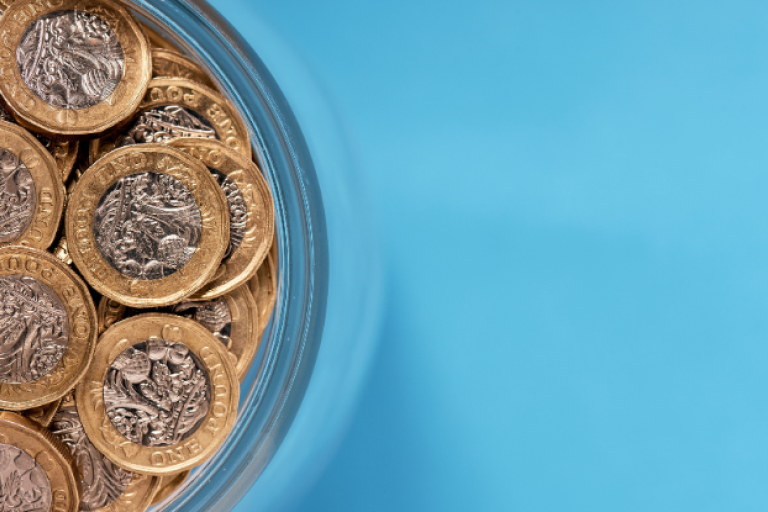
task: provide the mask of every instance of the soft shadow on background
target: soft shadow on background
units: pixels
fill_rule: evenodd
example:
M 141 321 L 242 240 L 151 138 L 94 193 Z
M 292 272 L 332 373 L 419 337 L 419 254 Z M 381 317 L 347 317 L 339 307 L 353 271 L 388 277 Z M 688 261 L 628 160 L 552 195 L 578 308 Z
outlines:
M 389 292 L 381 346 L 347 435 L 325 472 L 294 510 L 372 511 L 763 510 L 768 506 L 768 156 L 768 5 L 763 2 L 526 2 L 395 0 L 389 2 L 218 0 L 212 3 L 247 37 L 252 16 L 262 18 L 289 43 L 315 73 L 345 121 L 380 220 Z M 236 510 L 243 512 L 260 498 L 252 492 Z

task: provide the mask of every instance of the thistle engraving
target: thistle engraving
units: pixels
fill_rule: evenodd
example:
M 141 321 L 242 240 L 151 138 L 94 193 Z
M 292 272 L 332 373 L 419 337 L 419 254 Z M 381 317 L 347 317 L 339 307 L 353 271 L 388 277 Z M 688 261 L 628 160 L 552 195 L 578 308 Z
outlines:
M 27 27 L 20 40 L 16 55 L 17 66 L 24 82 L 40 99 L 53 106 L 66 109 L 77 110 L 93 106 L 105 100 L 114 92 L 124 75 L 125 63 L 123 50 L 115 32 L 103 19 L 91 13 L 72 10 L 62 10 L 43 15 Z
M 192 195 L 183 183 L 170 175 L 148 172 L 123 177 L 110 187 L 101 198 L 95 212 L 93 228 L 97 247 L 111 266 L 123 274 L 134 279 L 149 280 L 159 279 L 175 273 L 191 259 L 198 245 L 202 228 L 202 220 L 199 208 Z
M 231 343 L 232 321 L 230 308 L 224 298 L 221 297 L 210 301 L 194 302 L 183 302 L 173 306 L 171 312 L 194 320 L 200 323 L 228 348 L 230 347 Z
M 33 219 L 37 202 L 36 197 L 36 188 L 31 172 L 17 156 L 4 148 L 0 148 L 0 243 L 9 243 L 18 240 L 28 229 Z
M 50 373 L 59 364 L 67 347 L 69 335 L 69 321 L 64 305 L 61 300 L 51 288 L 32 277 L 17 275 L 0 276 L 0 382 L 9 383 L 22 383 L 36 380 Z
M 50 512 L 52 502 L 52 494 L 50 482 L 43 468 L 28 454 L 15 446 L 6 444 L 0 444 L 0 512 Z
M 67 446 L 75 459 L 83 485 L 83 493 L 80 506 L 81 511 L 90 512 L 110 505 L 122 495 L 131 483 L 132 473 L 115 465 L 100 453 L 89 440 L 84 430 L 76 408 L 72 407 L 64 407 L 58 411 L 54 417 L 50 427 L 51 431 Z
M 149 143 L 164 143 L 174 139 L 185 137 L 218 139 L 217 134 L 209 122 L 204 118 L 195 112 L 182 106 L 176 105 L 169 105 L 155 108 L 144 111 L 127 131 L 117 142 L 117 147 L 134 144 Z
M 202 362 L 184 345 L 161 339 L 151 339 L 128 348 L 114 360 L 108 372 L 104 385 L 103 397 L 109 419 L 121 435 L 133 443 L 148 446 L 166 446 L 176 444 L 188 438 L 200 427 L 209 410 L 211 399 L 210 381 Z

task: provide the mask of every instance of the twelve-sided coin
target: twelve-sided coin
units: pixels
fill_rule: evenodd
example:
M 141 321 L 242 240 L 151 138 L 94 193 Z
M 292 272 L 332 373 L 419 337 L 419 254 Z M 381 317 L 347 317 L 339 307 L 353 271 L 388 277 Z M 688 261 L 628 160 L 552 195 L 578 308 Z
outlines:
M 239 393 L 239 384 L 234 366 L 226 349 L 210 332 L 197 322 L 178 316 L 155 313 L 147 313 L 118 322 L 103 333 L 98 344 L 94 361 L 85 377 L 76 389 L 76 402 L 86 434 L 97 449 L 115 463 L 134 472 L 158 475 L 169 475 L 189 469 L 207 459 L 224 441 L 235 423 Z
M 3 338 L 0 348 L 0 409 L 24 410 L 55 401 L 65 395 L 82 377 L 91 361 L 97 335 L 96 312 L 89 292 L 84 282 L 69 267 L 47 252 L 21 247 L 0 248 L 0 322 Z
M 0 20 L 0 93 L 19 122 L 39 132 L 56 136 L 83 136 L 105 131 L 133 114 L 144 96 L 151 76 L 151 54 L 146 36 L 127 9 L 110 0 L 40 0 L 35 2 L 16 1 L 7 8 Z
M 269 188 L 257 165 L 237 152 L 225 147 L 217 141 L 185 138 L 170 141 L 169 145 L 179 149 L 203 162 L 216 179 L 227 197 L 230 222 L 230 238 L 228 250 L 213 279 L 194 295 L 193 299 L 212 299 L 243 284 L 255 274 L 257 269 L 266 257 L 274 236 L 274 206 Z
M 179 78 L 157 78 L 152 80 L 136 116 L 124 127 L 91 141 L 88 158 L 93 162 L 113 149 L 133 144 L 152 143 L 165 143 L 173 139 L 187 137 L 218 140 L 227 147 L 240 153 L 247 158 L 251 158 L 250 140 L 246 127 L 232 104 L 217 92 L 197 82 Z
M 184 299 L 202 287 L 212 276 L 220 264 L 229 239 L 229 220 L 226 198 L 211 174 L 203 164 L 180 151 L 164 145 L 147 144 L 122 148 L 109 153 L 86 171 L 76 184 L 69 199 L 65 224 L 67 241 L 70 257 L 91 286 L 104 295 L 124 304 L 136 307 L 150 307 L 168 305 Z

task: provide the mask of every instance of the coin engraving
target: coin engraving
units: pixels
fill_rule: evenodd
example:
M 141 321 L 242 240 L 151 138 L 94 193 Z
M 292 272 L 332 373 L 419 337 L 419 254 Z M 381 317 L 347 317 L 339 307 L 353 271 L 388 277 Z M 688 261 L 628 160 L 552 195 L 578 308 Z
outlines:
M 33 219 L 36 206 L 36 187 L 31 173 L 24 163 L 12 152 L 0 147 L 0 243 L 9 243 L 18 240 L 28 229 Z
M 103 397 L 108 417 L 120 434 L 134 443 L 152 447 L 174 445 L 188 438 L 200 427 L 208 412 L 211 401 L 211 388 L 208 376 L 201 361 L 184 345 L 162 339 L 152 339 L 134 345 L 124 351 L 112 362 L 105 379 Z
M 22 383 L 36 380 L 50 373 L 59 363 L 67 347 L 69 336 L 69 322 L 65 307 L 58 295 L 45 284 L 32 277 L 17 275 L 0 276 L 0 381 L 7 383 Z
M 164 143 L 173 139 L 185 137 L 218 139 L 217 133 L 207 120 L 195 112 L 185 107 L 177 105 L 168 105 L 150 109 L 143 112 L 120 139 L 117 143 L 117 148 L 131 144 L 150 143 Z
M 111 95 L 124 75 L 125 61 L 122 47 L 113 29 L 103 20 L 92 13 L 75 10 L 62 10 L 43 15 L 27 27 L 22 36 L 16 54 L 17 65 L 23 81 L 35 95 L 50 105 L 70 110 L 77 110 L 93 106 L 103 101 Z
M 28 454 L 16 446 L 0 443 L 0 512 L 47 512 L 51 509 L 52 495 L 50 482 L 43 468 Z
M 106 299 L 117 308 L 120 316 L 111 318 L 105 328 L 110 326 L 117 321 L 144 313 L 151 312 L 174 314 L 197 321 L 208 330 L 228 348 L 231 346 L 232 318 L 230 309 L 225 298 L 221 297 L 216 299 L 207 301 L 186 301 L 171 306 L 159 308 L 147 308 L 141 309 L 124 306 L 110 299 Z
M 230 238 L 229 245 L 224 257 L 231 255 L 240 245 L 245 235 L 247 224 L 247 214 L 248 210 L 242 193 L 236 183 L 226 175 L 210 168 L 208 168 L 225 194 L 228 204 L 230 223 Z
M 93 231 L 98 249 L 110 265 L 124 275 L 135 279 L 146 280 L 160 279 L 174 273 L 185 265 L 192 257 L 198 245 L 202 228 L 202 220 L 199 208 L 188 188 L 179 180 L 167 174 L 145 172 L 122 177 L 106 191 L 98 203 L 94 217 Z
M 83 495 L 81 499 L 80 510 L 90 512 L 110 505 L 122 495 L 131 483 L 133 474 L 115 465 L 100 453 L 91 442 L 86 435 L 76 408 L 71 406 L 60 409 L 54 417 L 50 427 L 53 434 L 57 436 L 68 448 L 74 457 L 83 483 Z
M 199 302 L 183 302 L 172 307 L 172 313 L 187 317 L 200 323 L 227 347 L 231 344 L 232 318 L 230 309 L 225 299 L 221 297 L 214 300 Z

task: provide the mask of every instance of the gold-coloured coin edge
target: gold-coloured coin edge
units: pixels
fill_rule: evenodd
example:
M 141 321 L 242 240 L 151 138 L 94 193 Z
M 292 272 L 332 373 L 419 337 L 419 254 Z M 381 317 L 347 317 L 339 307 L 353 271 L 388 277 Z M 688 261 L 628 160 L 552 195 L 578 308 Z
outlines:
M 47 428 L 58 410 L 63 399 L 56 400 L 56 401 L 23 411 L 22 415 L 34 421 L 40 425 Z
M 223 296 L 227 302 L 232 320 L 231 342 L 228 350 L 236 359 L 236 369 L 240 382 L 244 379 L 252 364 L 259 347 L 260 341 L 258 334 L 260 330 L 259 317 L 256 303 L 246 286 L 242 285 Z
M 230 343 L 226 347 L 235 365 L 237 375 L 240 382 L 245 378 L 252 363 L 260 342 L 258 321 L 259 317 L 256 303 L 248 287 L 243 285 L 218 298 L 225 300 L 230 311 L 231 321 Z M 106 297 L 102 297 L 97 308 L 99 332 L 103 332 L 114 324 L 124 319 L 130 313 L 125 305 Z
M 183 484 L 190 474 L 189 470 L 177 474 L 160 477 L 160 482 L 159 487 L 151 503 L 152 506 L 156 505 L 163 501 L 170 496 Z
M 35 136 L 23 128 L 10 122 L 0 121 L 0 147 L 14 154 L 27 168 L 31 173 L 35 186 L 36 204 L 32 220 L 26 230 L 15 240 L 1 246 L 19 245 L 41 249 L 46 249 L 51 245 L 56 235 L 63 211 L 65 194 L 63 181 L 55 160 L 49 151 L 45 149 Z
M 119 139 L 123 134 L 123 129 L 144 112 L 153 108 L 174 105 L 185 107 L 202 116 L 214 129 L 220 142 L 250 159 L 252 155 L 250 140 L 246 126 L 231 102 L 214 90 L 200 83 L 180 78 L 155 78 L 150 83 L 145 96 L 134 116 L 118 129 L 112 130 L 100 138 L 92 140 L 89 146 L 89 161 L 93 162 L 116 148 Z
M 79 140 L 51 140 L 52 147 L 50 151 L 55 160 L 64 182 L 66 182 L 71 174 L 78 156 L 80 143 Z
M 33 381 L 18 384 L 4 383 L 0 384 L 0 408 L 15 411 L 30 409 L 58 400 L 74 387 L 86 372 L 92 359 L 97 335 L 96 310 L 87 286 L 74 271 L 52 255 L 43 251 L 21 247 L 0 247 L 0 276 L 13 275 L 30 276 L 47 285 L 60 298 L 66 309 L 69 325 L 69 337 L 66 349 L 57 366 L 47 375 Z
M 195 321 L 173 315 L 154 313 L 147 313 L 118 322 L 104 332 L 97 347 L 93 363 L 84 379 L 77 387 L 75 393 L 78 410 L 87 435 L 97 449 L 116 464 L 133 472 L 160 476 L 173 474 L 189 469 L 203 462 L 219 448 L 233 427 L 236 420 L 239 395 L 239 384 L 234 366 L 224 346 L 207 330 Z M 112 362 L 129 347 L 155 338 L 181 343 L 197 356 L 204 366 L 211 384 L 211 403 L 207 415 L 194 433 L 184 440 L 174 445 L 151 447 L 133 443 L 119 433 L 108 417 L 103 398 L 104 383 Z
M 246 205 L 246 225 L 243 239 L 235 251 L 223 260 L 213 279 L 192 296 L 192 300 L 208 300 L 219 296 L 243 284 L 255 274 L 259 266 L 267 256 L 274 236 L 274 205 L 269 187 L 257 165 L 237 152 L 227 148 L 217 141 L 201 139 L 183 138 L 168 142 L 170 146 L 181 150 L 205 164 L 207 168 L 217 171 L 232 180 L 238 188 Z
M 269 252 L 266 259 L 259 268 L 254 276 L 248 282 L 248 286 L 256 303 L 258 318 L 259 331 L 257 336 L 258 340 L 262 339 L 265 330 L 273 311 L 276 300 L 277 286 L 277 261 L 276 242 L 273 241 L 272 247 Z
M 157 29 L 140 20 L 139 24 L 146 35 L 152 48 L 159 48 L 174 51 L 179 51 L 177 45 L 172 42 L 161 34 Z
M 100 293 L 124 304 L 135 307 L 151 307 L 169 305 L 184 299 L 202 287 L 215 273 L 225 252 L 229 237 L 229 220 L 226 199 L 223 192 L 211 174 L 202 163 L 167 145 L 144 144 L 130 146 L 113 151 L 87 169 L 75 185 L 70 197 L 66 214 L 65 227 L 69 256 L 89 284 Z M 122 274 L 105 259 L 97 247 L 93 227 L 93 220 L 98 203 L 110 186 L 123 177 L 144 172 L 152 172 L 170 175 L 185 185 L 194 198 L 202 217 L 202 228 L 197 249 L 185 266 L 168 276 L 153 280 L 133 279 Z
M 170 49 L 154 47 L 152 51 L 153 78 L 181 78 L 197 82 L 215 90 L 216 86 L 215 84 L 201 66 L 180 52 Z
M 66 447 L 47 430 L 28 418 L 12 412 L 1 412 L 0 417 L 0 443 L 14 446 L 25 452 L 37 462 L 45 472 L 51 487 L 51 493 L 52 497 L 51 510 L 57 512 L 78 512 L 82 490 L 81 482 L 76 476 L 77 472 L 75 464 Z
M 151 54 L 148 41 L 138 23 L 128 11 L 119 4 L 110 0 L 43 0 L 35 2 L 18 1 L 11 4 L 0 18 L 0 70 L 0 93 L 20 123 L 38 132 L 53 136 L 83 136 L 102 132 L 118 124 L 134 112 L 144 96 L 151 77 Z M 114 91 L 105 99 L 96 105 L 77 110 L 58 107 L 50 104 L 38 97 L 25 83 L 16 62 L 17 49 L 26 29 L 40 17 L 53 12 L 70 10 L 93 13 L 108 24 L 120 42 L 124 57 L 124 75 Z
M 35 135 L 35 137 L 50 153 L 54 159 L 64 182 L 67 180 L 73 168 L 79 152 L 79 141 L 74 139 L 53 139 L 44 135 Z M 10 114 L 9 109 L 0 95 L 0 120 L 9 122 L 12 124 L 18 124 L 15 118 Z M 50 147 L 45 146 L 50 143 Z

